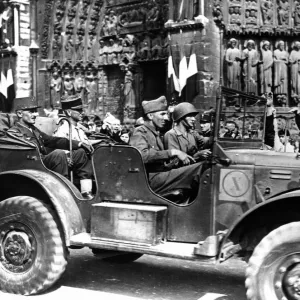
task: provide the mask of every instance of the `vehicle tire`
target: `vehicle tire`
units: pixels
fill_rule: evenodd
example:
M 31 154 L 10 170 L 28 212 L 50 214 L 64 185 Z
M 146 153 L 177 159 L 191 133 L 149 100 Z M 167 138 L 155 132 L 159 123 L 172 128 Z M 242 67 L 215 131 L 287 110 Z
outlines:
M 66 259 L 67 253 L 61 233 L 56 223 L 54 215 L 46 205 L 37 199 L 29 196 L 19 196 L 3 200 L 0 205 L 0 289 L 5 292 L 18 294 L 29 295 L 44 291 L 55 283 L 63 273 L 66 267 L 67 261 Z
M 116 263 L 121 264 L 130 263 L 135 261 L 140 258 L 144 254 L 136 253 L 125 253 L 127 254 L 122 254 L 105 258 L 102 260 L 104 261 L 112 263 Z
M 246 271 L 246 279 L 247 299 L 252 300 L 289 300 L 300 299 L 300 222 L 294 222 L 282 226 L 274 230 L 264 237 L 256 247 L 249 261 Z

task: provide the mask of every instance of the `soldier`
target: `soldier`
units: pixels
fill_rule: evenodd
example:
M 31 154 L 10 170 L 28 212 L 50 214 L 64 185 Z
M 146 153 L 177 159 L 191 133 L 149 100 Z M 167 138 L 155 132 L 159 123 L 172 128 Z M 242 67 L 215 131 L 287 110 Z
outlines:
M 212 132 L 211 131 L 211 117 L 207 114 L 203 113 L 201 117 L 200 122 L 201 133 L 203 136 L 208 138 L 211 137 Z
M 35 110 L 39 107 L 35 103 L 35 97 L 28 97 L 24 98 L 18 98 L 14 99 L 15 109 L 18 118 L 18 122 L 7 132 L 26 141 L 34 143 L 40 151 L 43 162 L 47 168 L 68 178 L 68 162 L 66 154 L 63 150 L 69 150 L 69 140 L 65 138 L 53 137 L 46 134 L 38 129 L 34 126 L 37 114 Z M 92 175 L 92 168 L 91 161 L 86 154 L 93 154 L 93 148 L 86 143 L 73 140 L 72 142 L 72 146 L 74 150 L 72 159 L 73 163 L 72 166 L 80 180 L 81 190 L 82 195 L 86 200 L 90 200 L 93 198 L 91 194 L 91 188 L 87 182 L 90 182 Z M 48 148 L 56 149 L 50 153 L 45 149 Z
M 195 162 L 193 158 L 187 154 L 177 149 L 172 149 L 166 150 L 161 139 L 160 134 L 166 124 L 168 117 L 166 98 L 163 96 L 155 100 L 149 101 L 143 101 L 142 105 L 145 117 L 145 123 L 134 130 L 133 135 L 130 140 L 130 144 L 138 149 L 141 153 L 148 175 L 150 186 L 156 192 L 162 195 L 178 189 L 183 190 L 188 190 L 190 194 L 197 192 L 200 180 L 201 166 L 199 163 L 190 165 L 191 162 Z M 167 164 L 171 159 L 176 159 L 182 162 L 184 166 L 180 168 L 174 169 L 175 164 Z
M 90 145 L 90 143 L 83 127 L 79 122 L 82 120 L 82 107 L 83 109 L 81 98 L 75 98 L 70 101 L 62 101 L 61 103 L 63 111 L 64 110 L 72 125 L 72 139 Z M 61 137 L 69 139 L 69 126 L 67 122 L 64 122 L 56 131 L 54 135 L 54 136 Z
M 197 138 L 193 133 L 194 128 L 196 119 L 195 117 L 198 113 L 198 112 L 193 105 L 187 102 L 183 102 L 175 106 L 174 110 L 172 115 L 175 126 L 165 134 L 164 139 L 164 144 L 167 149 L 178 149 L 184 152 L 193 157 L 196 161 L 200 161 L 208 158 L 212 153 L 208 150 L 203 150 L 205 147 L 204 137 L 199 136 L 198 140 Z M 202 140 L 202 142 L 199 141 Z

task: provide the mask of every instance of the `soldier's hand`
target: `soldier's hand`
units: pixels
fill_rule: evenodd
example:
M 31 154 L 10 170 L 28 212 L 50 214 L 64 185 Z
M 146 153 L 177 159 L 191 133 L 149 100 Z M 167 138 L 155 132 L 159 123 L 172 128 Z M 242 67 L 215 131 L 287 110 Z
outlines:
M 172 156 L 176 156 L 183 164 L 184 165 L 189 165 L 190 163 L 194 163 L 196 162 L 193 157 L 192 157 L 185 153 L 181 151 L 176 149 L 173 149 L 171 150 Z
M 74 164 L 73 159 L 72 159 L 69 157 L 67 157 L 67 160 L 68 166 L 71 170 Z
M 208 159 L 211 155 L 211 151 L 209 150 L 201 150 L 199 151 L 193 156 L 196 161 Z
M 94 149 L 91 145 L 84 143 L 83 143 L 79 146 L 82 148 L 89 154 L 91 155 L 92 153 L 93 155 Z

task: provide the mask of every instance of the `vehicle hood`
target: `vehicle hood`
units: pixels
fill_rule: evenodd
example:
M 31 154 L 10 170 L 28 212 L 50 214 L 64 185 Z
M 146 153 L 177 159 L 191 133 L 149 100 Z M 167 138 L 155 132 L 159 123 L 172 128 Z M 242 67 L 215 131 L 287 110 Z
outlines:
M 227 156 L 231 161 L 232 164 L 240 164 L 249 165 L 264 166 L 281 167 L 300 168 L 300 159 L 296 159 L 296 153 L 275 152 L 270 150 L 250 149 L 232 149 L 230 150 L 226 150 L 224 151 Z

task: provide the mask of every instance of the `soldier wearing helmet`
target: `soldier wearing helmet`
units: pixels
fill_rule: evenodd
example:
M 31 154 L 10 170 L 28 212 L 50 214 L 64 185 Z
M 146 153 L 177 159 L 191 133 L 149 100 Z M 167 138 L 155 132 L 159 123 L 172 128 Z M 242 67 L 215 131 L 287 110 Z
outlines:
M 200 161 L 208 158 L 212 153 L 208 150 L 203 150 L 204 146 L 203 138 L 201 143 L 199 143 L 199 139 L 193 133 L 194 128 L 195 126 L 196 116 L 198 112 L 193 105 L 187 102 L 183 102 L 175 106 L 173 113 L 173 119 L 175 126 L 165 134 L 164 139 L 164 144 L 167 149 L 177 149 L 182 151 L 193 157 L 196 161 Z
M 142 104 L 145 120 L 144 124 L 136 128 L 135 129 L 129 143 L 138 149 L 142 156 L 148 175 L 150 186 L 154 191 L 163 196 L 173 191 L 177 190 L 188 191 L 189 195 L 194 195 L 198 192 L 198 188 L 200 180 L 201 168 L 201 164 L 191 164 L 196 161 L 184 152 L 178 149 L 166 149 L 161 139 L 161 133 L 166 125 L 166 121 L 168 120 L 168 115 L 166 98 L 163 96 L 151 101 L 143 101 Z M 177 168 L 176 163 L 172 161 L 180 161 L 184 166 L 180 168 Z

